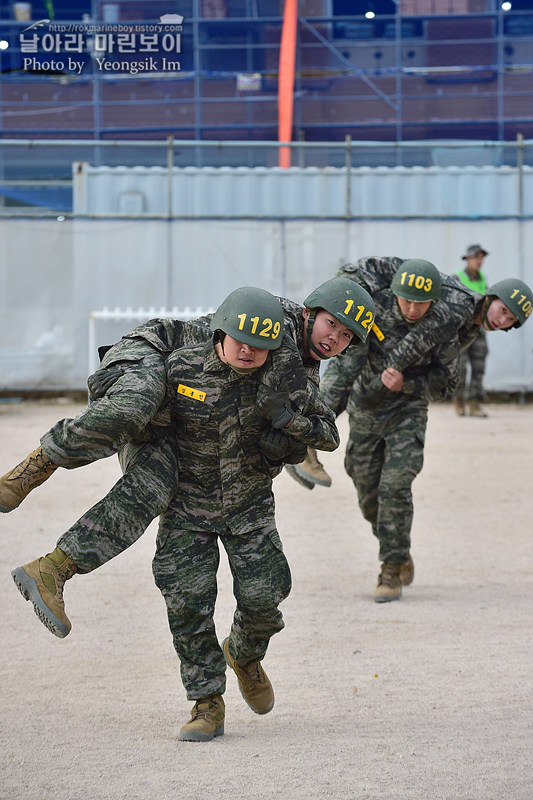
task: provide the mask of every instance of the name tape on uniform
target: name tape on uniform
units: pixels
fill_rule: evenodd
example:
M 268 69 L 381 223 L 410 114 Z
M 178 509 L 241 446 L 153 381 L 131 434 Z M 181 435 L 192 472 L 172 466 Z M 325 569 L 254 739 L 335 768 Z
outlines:
M 177 393 L 178 393 L 199 401 L 204 402 L 206 397 L 206 393 L 181 384 L 179 384 L 177 388 Z

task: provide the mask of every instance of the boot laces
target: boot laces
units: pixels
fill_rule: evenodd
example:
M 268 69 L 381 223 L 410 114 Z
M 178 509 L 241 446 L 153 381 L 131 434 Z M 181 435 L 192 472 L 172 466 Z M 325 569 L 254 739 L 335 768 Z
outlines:
M 262 677 L 260 665 L 260 661 L 257 661 L 240 668 L 244 671 L 243 672 L 251 689 L 256 684 L 262 682 Z
M 32 455 L 14 469 L 10 477 L 12 479 L 21 479 L 24 489 L 30 481 L 43 471 L 45 471 L 50 465 L 45 456 L 40 452 Z
M 61 567 L 54 567 L 52 574 L 54 578 L 56 586 L 56 597 L 60 602 L 63 597 L 64 584 L 77 572 L 77 566 L 71 559 L 67 559 Z
M 197 700 L 193 708 L 191 717 L 191 721 L 198 719 L 206 719 L 210 711 L 216 706 L 216 702 L 212 697 L 207 699 L 203 699 Z
M 379 577 L 379 582 L 381 585 L 385 585 L 392 588 L 397 584 L 399 577 L 399 565 L 391 564 L 384 564 L 381 573 Z

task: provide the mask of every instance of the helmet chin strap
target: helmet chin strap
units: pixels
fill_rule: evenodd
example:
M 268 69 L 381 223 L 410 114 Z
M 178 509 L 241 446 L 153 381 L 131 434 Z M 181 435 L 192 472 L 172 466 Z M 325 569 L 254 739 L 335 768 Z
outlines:
M 218 329 L 214 331 L 214 335 L 213 340 L 214 345 L 219 344 L 221 345 L 221 349 L 223 353 L 225 357 L 224 346 L 224 340 L 225 336 L 224 332 Z
M 306 342 L 308 355 L 311 352 L 315 353 L 320 359 L 327 359 L 330 357 L 328 355 L 324 354 L 319 350 L 315 346 L 312 341 L 312 333 L 314 325 L 316 313 L 316 309 L 310 309 L 308 318 L 307 319 L 307 325 Z

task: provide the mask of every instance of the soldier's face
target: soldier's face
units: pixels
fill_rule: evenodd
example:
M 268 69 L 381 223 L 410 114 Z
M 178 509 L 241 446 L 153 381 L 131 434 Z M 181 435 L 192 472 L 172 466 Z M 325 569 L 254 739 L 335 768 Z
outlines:
M 226 334 L 223 343 L 223 347 L 219 342 L 216 347 L 219 357 L 222 361 L 230 366 L 240 369 L 256 369 L 264 365 L 269 351 L 266 349 L 256 348 L 241 342 Z
M 495 298 L 489 306 L 483 320 L 483 327 L 488 331 L 503 329 L 507 329 L 513 326 L 517 319 L 516 317 L 509 309 L 499 298 Z
M 347 326 L 340 322 L 328 312 L 321 309 L 316 314 L 311 335 L 311 340 L 314 346 L 322 353 L 324 358 L 330 358 L 335 356 L 344 350 L 350 343 L 354 335 L 353 333 Z M 310 309 L 304 309 L 303 315 L 306 323 L 309 318 Z M 316 360 L 321 360 L 317 354 L 311 351 L 310 356 Z M 306 338 L 304 334 L 304 343 Z
M 410 323 L 414 323 L 423 317 L 430 309 L 432 301 L 418 302 L 399 297 L 397 297 L 397 300 L 400 311 L 405 320 Z

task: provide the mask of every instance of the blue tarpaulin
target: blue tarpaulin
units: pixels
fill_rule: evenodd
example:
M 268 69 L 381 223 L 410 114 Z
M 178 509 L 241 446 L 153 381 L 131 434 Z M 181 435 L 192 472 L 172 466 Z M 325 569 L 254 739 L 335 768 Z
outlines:
M 59 211 L 72 211 L 72 187 L 69 183 L 63 187 L 59 186 L 45 187 L 47 186 L 27 186 L 21 187 L 0 185 L 0 195 L 7 199 L 15 200 L 25 205 L 41 207 Z

